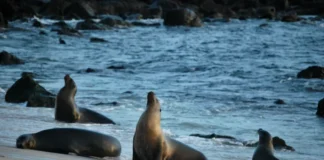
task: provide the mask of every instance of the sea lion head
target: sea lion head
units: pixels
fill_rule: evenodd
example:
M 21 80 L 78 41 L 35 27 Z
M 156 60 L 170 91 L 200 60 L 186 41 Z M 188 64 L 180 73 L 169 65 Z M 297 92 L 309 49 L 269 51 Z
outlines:
M 271 144 L 272 146 L 272 138 L 270 133 L 260 128 L 258 131 L 259 137 L 259 144 L 263 144 L 267 145 Z
M 25 134 L 20 136 L 19 136 L 16 141 L 16 147 L 18 148 L 27 149 L 31 149 L 35 148 L 36 144 L 36 143 L 35 139 L 34 139 L 32 134 Z
M 161 109 L 159 101 L 155 95 L 155 93 L 151 91 L 150 91 L 147 96 L 147 109 L 155 111 L 157 111 L 161 112 Z
M 75 96 L 76 92 L 77 92 L 77 88 L 75 83 L 73 79 L 71 78 L 69 74 L 66 74 L 64 78 L 65 84 L 64 88 L 66 88 L 70 91 L 73 96 Z

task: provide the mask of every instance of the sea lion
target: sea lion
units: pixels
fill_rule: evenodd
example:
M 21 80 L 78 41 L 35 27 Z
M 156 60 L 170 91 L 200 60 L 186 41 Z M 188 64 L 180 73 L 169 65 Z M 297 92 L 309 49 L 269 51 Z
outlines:
M 100 133 L 95 132 L 81 129 L 71 128 L 54 128 L 52 129 L 44 130 L 36 133 L 30 134 L 25 134 L 18 137 L 16 143 L 17 148 L 38 150 L 42 151 L 59 153 L 66 154 L 70 153 L 74 153 L 80 156 L 108 157 L 116 157 L 120 155 L 121 151 L 121 145 L 119 141 L 115 138 L 111 136 Z
M 75 97 L 77 90 L 77 89 L 76 85 L 74 81 L 69 75 L 65 75 L 64 79 L 65 81 L 65 86 L 61 89 L 57 95 L 55 105 L 55 120 L 71 123 L 77 122 L 82 123 L 100 123 L 115 124 L 115 122 L 101 114 L 86 108 L 77 107 L 75 103 Z
M 254 153 L 252 160 L 280 160 L 274 156 L 273 151 L 274 150 L 272 142 L 272 138 L 270 133 L 262 129 L 260 129 L 258 130 L 259 138 L 259 142 L 257 147 Z
M 207 158 L 200 152 L 180 142 L 165 136 L 164 135 L 160 123 L 161 116 L 161 112 L 160 105 L 158 100 L 153 92 L 149 92 L 147 96 L 147 105 L 146 109 L 140 118 L 137 124 L 136 129 L 133 140 L 133 160 L 206 160 Z

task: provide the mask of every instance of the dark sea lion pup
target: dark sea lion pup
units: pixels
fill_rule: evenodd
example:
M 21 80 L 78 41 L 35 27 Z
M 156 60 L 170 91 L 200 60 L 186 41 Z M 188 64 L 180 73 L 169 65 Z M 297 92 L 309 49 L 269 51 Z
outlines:
M 160 110 L 160 105 L 158 100 L 153 92 L 149 92 L 147 96 L 147 105 L 146 109 L 140 118 L 137 124 L 135 134 L 133 140 L 133 160 L 206 160 L 207 158 L 200 152 L 180 142 L 165 136 L 162 131 L 160 123 L 161 115 Z
M 75 97 L 77 90 L 77 88 L 75 83 L 73 79 L 68 75 L 64 76 L 65 84 L 63 88 L 61 88 L 61 89 L 57 95 L 56 99 L 55 108 L 55 120 L 71 123 L 77 122 L 82 123 L 98 123 L 115 124 L 115 122 L 101 114 L 86 108 L 78 108 L 75 103 Z
M 121 151 L 121 145 L 119 141 L 115 138 L 111 136 L 91 131 L 81 129 L 65 128 L 55 128 L 51 129 L 45 130 L 35 133 L 31 134 L 24 134 L 17 138 L 16 145 L 17 148 L 38 150 L 43 151 L 58 153 L 66 154 L 70 153 L 74 153 L 80 156 L 108 157 L 116 157 L 120 155 Z
M 274 156 L 273 152 L 274 148 L 273 150 L 272 138 L 270 133 L 264 130 L 260 129 L 258 130 L 259 138 L 259 142 L 257 147 L 254 153 L 252 160 L 280 160 Z

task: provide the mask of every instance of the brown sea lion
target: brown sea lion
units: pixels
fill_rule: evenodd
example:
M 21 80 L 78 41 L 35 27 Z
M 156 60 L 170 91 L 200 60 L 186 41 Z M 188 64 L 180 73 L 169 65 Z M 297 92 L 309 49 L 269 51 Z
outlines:
M 252 160 L 280 160 L 276 158 L 273 153 L 274 148 L 273 147 L 271 134 L 264 130 L 260 129 L 258 130 L 259 138 L 259 142 L 257 147 L 254 153 Z
M 75 83 L 73 79 L 68 75 L 67 74 L 64 78 L 65 82 L 65 86 L 61 89 L 57 95 L 56 99 L 55 108 L 55 120 L 71 123 L 77 122 L 82 123 L 100 123 L 115 124 L 115 122 L 101 114 L 86 108 L 78 108 L 75 103 L 75 97 L 77 90 L 76 84 Z
M 161 112 L 160 105 L 158 100 L 153 92 L 149 92 L 147 96 L 147 106 L 145 112 L 141 116 L 137 124 L 135 134 L 133 140 L 133 160 L 206 160 L 207 158 L 200 152 L 180 142 L 165 136 L 164 135 L 160 123 L 161 116 Z
M 52 129 L 44 130 L 36 133 L 30 134 L 25 134 L 18 137 L 16 143 L 17 148 L 38 150 L 43 151 L 59 153 L 66 154 L 70 153 L 74 153 L 80 156 L 108 157 L 116 157 L 120 155 L 121 151 L 121 145 L 119 141 L 115 138 L 111 136 L 100 133 L 95 132 L 81 129 L 69 128 L 54 128 Z

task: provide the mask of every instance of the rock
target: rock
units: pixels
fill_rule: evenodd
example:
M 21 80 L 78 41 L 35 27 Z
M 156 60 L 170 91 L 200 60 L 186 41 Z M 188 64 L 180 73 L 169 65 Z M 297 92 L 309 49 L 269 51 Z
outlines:
M 198 137 L 203 138 L 210 139 L 217 138 L 228 139 L 232 140 L 236 140 L 237 139 L 231 136 L 221 135 L 217 135 L 214 133 L 213 133 L 209 135 L 195 134 L 190 134 L 190 136 Z
M 4 18 L 2 13 L 0 11 L 0 28 L 7 28 L 8 26 L 8 21 Z
M 199 11 L 203 13 L 205 17 L 211 15 L 216 14 L 214 13 L 219 13 L 223 14 L 225 10 L 224 6 L 220 4 L 216 4 L 213 0 L 205 0 L 201 2 L 199 7 Z
M 84 71 L 87 73 L 91 73 L 96 72 L 96 70 L 91 68 L 88 68 Z
M 258 17 L 261 18 L 270 19 L 274 19 L 276 14 L 276 9 L 273 7 L 262 7 L 258 9 L 257 12 Z
M 277 100 L 273 103 L 278 104 L 285 104 L 284 100 L 280 99 Z
M 85 21 L 77 23 L 76 28 L 76 29 L 81 30 L 104 30 L 109 28 L 107 27 L 106 27 L 103 25 L 99 23 L 97 23 L 90 19 L 86 19 Z
M 141 21 L 135 21 L 131 23 L 131 24 L 135 26 L 148 27 L 157 27 L 161 26 L 161 24 L 157 22 L 155 23 L 148 23 Z
M 18 9 L 16 5 L 15 7 L 14 1 L 8 0 L 0 0 L 0 11 L 2 14 L 4 19 L 9 21 L 14 19 L 14 18 L 16 14 Z
M 324 67 L 316 66 L 312 66 L 308 67 L 308 68 L 301 71 L 297 74 L 297 78 L 307 78 L 305 79 L 314 78 L 318 78 L 323 79 L 324 77 Z
M 158 1 L 154 1 L 156 2 L 154 3 L 149 7 L 156 7 L 160 6 L 162 9 L 162 11 L 166 13 L 167 12 L 171 10 L 178 9 L 180 8 L 180 5 L 178 1 L 176 0 L 156 0 Z
M 301 20 L 297 15 L 297 14 L 295 11 L 294 13 L 290 13 L 283 16 L 281 20 L 281 21 L 286 22 L 296 22 Z
M 28 100 L 27 105 L 27 107 L 47 107 L 54 108 L 55 106 L 55 98 L 56 100 L 55 96 L 51 96 L 37 95 L 31 95 Z
M 285 141 L 282 139 L 276 136 L 277 137 L 273 137 L 272 140 L 273 145 L 275 149 L 280 150 L 284 149 L 287 150 L 294 151 L 296 150 L 292 147 L 287 145 Z
M 64 10 L 64 15 L 70 18 L 79 18 L 84 19 L 93 18 L 95 16 L 95 12 L 93 8 L 89 5 L 83 2 L 78 1 L 71 4 L 67 7 Z
M 7 51 L 3 51 L 1 52 L 0 53 L 0 65 L 7 65 L 20 64 L 24 64 L 24 62 L 20 59 L 10 53 L 6 52 Z
M 48 34 L 44 31 L 42 30 L 38 33 L 41 35 L 46 35 Z
M 39 21 L 35 19 L 33 22 L 33 26 L 36 27 L 40 28 L 45 26 Z
M 108 42 L 104 39 L 95 37 L 91 37 L 93 38 L 90 38 L 90 42 L 96 43 L 97 42 Z
M 57 33 L 60 35 L 74 36 L 77 37 L 81 37 L 82 35 L 78 30 L 71 28 L 61 28 L 63 29 L 57 30 Z
M 66 42 L 61 38 L 59 38 L 59 43 L 62 44 L 66 44 Z
M 126 69 L 126 67 L 124 66 L 109 66 L 107 69 L 119 70 Z
M 288 9 L 289 5 L 289 1 L 287 0 L 275 0 L 274 5 L 277 11 L 281 10 L 285 10 Z
M 196 15 L 196 13 L 189 9 L 175 9 L 167 12 L 164 18 L 164 25 L 169 26 L 178 26 L 182 25 L 185 26 L 198 27 L 202 26 L 202 23 L 199 17 L 199 16 Z
M 322 117 L 324 117 L 324 98 L 322 99 L 318 102 L 318 105 L 316 115 Z
M 98 15 L 106 15 L 104 14 L 118 15 L 128 13 L 132 14 L 133 13 L 141 13 L 142 10 L 147 7 L 147 4 L 143 2 L 132 0 L 100 0 L 102 1 L 97 1 L 96 7 L 95 11 L 96 10 Z
M 21 77 L 30 76 L 28 77 L 34 78 L 34 73 L 30 72 L 22 72 L 21 75 Z
M 105 18 L 100 21 L 100 23 L 107 25 L 111 27 L 118 26 L 130 26 L 128 25 L 130 24 L 125 21 L 120 17 L 119 16 L 107 15 Z
M 10 87 L 5 96 L 5 101 L 7 102 L 16 103 L 20 103 L 28 101 L 31 96 L 39 96 L 37 95 L 44 96 L 54 96 L 52 93 L 48 92 L 45 88 L 41 86 L 36 82 L 34 81 L 32 77 L 28 76 L 23 76 L 18 80 Z
M 158 6 L 152 6 L 154 7 L 149 7 L 145 9 L 144 8 L 143 15 L 143 19 L 154 19 L 161 18 L 162 16 L 162 7 Z

